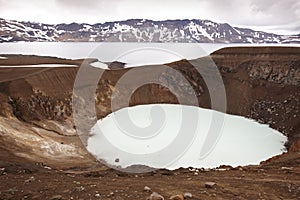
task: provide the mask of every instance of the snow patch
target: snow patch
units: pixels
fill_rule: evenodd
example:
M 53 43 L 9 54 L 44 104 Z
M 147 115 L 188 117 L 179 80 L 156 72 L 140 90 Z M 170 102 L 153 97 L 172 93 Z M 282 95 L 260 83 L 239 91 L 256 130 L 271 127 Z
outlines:
M 246 38 L 247 42 L 252 43 L 253 43 L 253 38 L 250 38 L 248 37 Z
M 97 61 L 97 62 L 90 63 L 91 66 L 98 68 L 105 69 L 109 69 L 107 64 Z
M 39 64 L 35 65 L 11 65 L 13 66 L 5 65 L 0 65 L 0 68 L 21 68 L 19 67 L 24 68 L 46 68 L 61 67 L 79 67 L 76 65 L 60 64 Z
M 196 39 L 201 40 L 201 36 L 203 36 L 207 38 L 212 41 L 213 41 L 213 40 L 212 36 L 208 33 L 207 34 L 206 28 L 194 23 L 195 22 L 190 22 L 189 26 L 188 27 L 190 32 Z
M 183 38 L 185 35 L 184 30 L 180 30 L 180 32 Z

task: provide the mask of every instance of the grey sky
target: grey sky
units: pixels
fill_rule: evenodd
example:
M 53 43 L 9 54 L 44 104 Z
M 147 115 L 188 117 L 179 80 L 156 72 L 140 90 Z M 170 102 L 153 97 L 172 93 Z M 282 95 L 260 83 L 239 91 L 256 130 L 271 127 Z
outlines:
M 296 33 L 300 33 L 300 0 L 180 0 L 87 0 L 0 0 L 0 17 L 8 19 L 49 23 L 64 23 L 77 22 L 94 23 L 135 18 L 144 18 L 156 20 L 173 19 L 208 19 L 217 22 L 226 22 L 237 26 L 253 28 L 257 30 L 261 30 L 278 33 Z

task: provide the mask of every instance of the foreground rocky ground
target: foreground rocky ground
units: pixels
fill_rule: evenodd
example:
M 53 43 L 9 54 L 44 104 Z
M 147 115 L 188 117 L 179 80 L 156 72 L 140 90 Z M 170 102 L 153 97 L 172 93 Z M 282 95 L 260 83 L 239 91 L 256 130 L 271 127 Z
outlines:
M 265 48 L 228 48 L 213 53 L 211 57 L 220 70 L 227 96 L 227 113 L 244 116 L 269 125 L 285 134 L 290 139 L 287 145 L 288 153 L 271 159 L 258 166 L 239 167 L 234 169 L 227 167 L 217 170 L 183 169 L 172 171 L 160 170 L 145 174 L 127 174 L 109 169 L 94 160 L 86 151 L 77 135 L 73 120 L 72 97 L 75 78 L 78 72 L 78 67 L 48 68 L 19 68 L 18 65 L 43 64 L 49 63 L 78 65 L 88 65 L 92 60 L 69 60 L 45 57 L 0 55 L 9 59 L 0 59 L 0 65 L 10 65 L 14 67 L 0 68 L 0 199 L 140 199 L 146 199 L 155 191 L 167 199 L 173 195 L 180 195 L 187 192 L 192 194 L 192 199 L 298 199 L 300 195 L 300 134 L 300 108 L 300 48 Z M 99 69 L 93 69 L 88 73 L 104 73 L 96 88 L 95 105 L 97 119 L 101 118 L 112 112 L 111 102 L 115 94 L 119 95 L 118 108 L 124 107 L 124 95 L 131 89 L 126 85 L 116 86 L 119 79 L 131 69 L 122 69 L 106 71 Z M 193 87 L 199 101 L 199 106 L 211 109 L 210 94 L 202 76 L 191 66 L 191 62 L 182 60 L 167 65 L 181 73 Z M 130 100 L 129 106 L 150 103 L 178 103 L 176 96 L 167 88 L 154 84 L 148 84 L 135 91 Z M 162 74 L 155 66 L 145 73 L 146 68 L 140 68 L 139 76 L 133 81 L 142 81 L 150 75 L 166 82 L 176 90 L 178 94 L 183 96 L 183 103 L 189 104 L 187 97 L 190 90 L 172 71 L 165 70 Z M 83 130 L 88 130 L 92 125 L 85 100 L 75 95 L 83 109 L 87 111 L 88 117 Z M 193 63 L 206 63 L 208 58 L 200 58 Z M 212 81 L 217 77 L 209 73 L 209 68 L 204 68 L 204 73 L 210 74 Z M 205 186 L 205 182 L 214 182 L 213 186 Z M 143 191 L 146 185 L 152 191 Z M 86 77 L 87 83 L 91 77 Z
M 133 200 L 145 199 L 151 195 L 152 191 L 156 192 L 168 199 L 174 195 L 181 195 L 187 193 L 193 194 L 191 199 L 299 199 L 300 195 L 300 153 L 291 153 L 283 156 L 270 162 L 265 163 L 259 166 L 240 167 L 232 169 L 229 167 L 225 167 L 218 170 L 209 170 L 181 169 L 174 171 L 161 170 L 145 174 L 126 174 L 121 172 L 108 169 L 95 163 L 88 166 L 59 169 L 53 169 L 40 163 L 35 163 L 15 157 L 7 152 L 1 150 L 0 175 L 0 199 L 50 199 L 54 200 L 61 199 L 114 199 L 118 200 L 125 199 L 135 199 Z M 208 181 L 216 183 L 210 187 L 209 185 L 205 186 Z M 152 190 L 148 191 L 148 187 Z

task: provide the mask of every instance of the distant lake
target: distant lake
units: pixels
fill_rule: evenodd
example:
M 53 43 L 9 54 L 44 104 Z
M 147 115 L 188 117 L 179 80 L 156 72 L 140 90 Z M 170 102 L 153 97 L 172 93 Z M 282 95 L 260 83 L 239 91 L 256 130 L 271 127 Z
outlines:
M 222 44 L 200 43 L 110 43 L 88 42 L 18 42 L 16 43 L 0 43 L 0 54 L 15 54 L 36 55 L 51 56 L 74 59 L 85 58 L 97 58 L 101 61 L 106 62 L 116 61 L 116 60 L 133 65 L 143 64 L 139 61 L 149 59 L 153 62 L 146 62 L 150 64 L 157 64 L 170 62 L 182 59 L 193 59 L 208 55 L 213 52 L 223 47 L 242 46 L 296 46 L 300 47 L 300 44 Z

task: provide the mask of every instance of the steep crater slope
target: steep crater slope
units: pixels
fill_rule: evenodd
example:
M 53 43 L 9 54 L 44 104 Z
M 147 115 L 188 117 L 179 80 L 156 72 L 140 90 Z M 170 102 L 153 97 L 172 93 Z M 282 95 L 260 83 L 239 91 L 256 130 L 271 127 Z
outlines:
M 287 146 L 290 151 L 298 151 L 299 147 L 300 117 L 299 119 L 300 97 L 300 48 L 256 47 L 238 48 L 227 48 L 214 52 L 211 56 L 191 61 L 184 60 L 167 64 L 170 68 L 161 73 L 159 67 L 147 66 L 136 69 L 138 74 L 133 82 L 140 81 L 151 75 L 159 80 L 165 80 L 169 86 L 175 88 L 182 97 L 191 89 L 184 82 L 180 82 L 179 76 L 171 68 L 176 70 L 187 79 L 198 99 L 200 107 L 211 108 L 210 96 L 204 80 L 191 63 L 200 62 L 205 63 L 206 60 L 211 59 L 215 62 L 222 76 L 226 92 L 227 102 L 227 113 L 244 116 L 266 124 L 288 136 L 289 140 Z M 69 162 L 81 162 L 88 163 L 92 161 L 83 147 L 76 133 L 76 127 L 73 122 L 72 101 L 73 87 L 79 67 L 59 68 L 27 68 L 12 67 L 10 68 L 0 68 L 0 76 L 4 77 L 8 74 L 13 75 L 11 78 L 0 82 L 0 109 L 1 121 L 0 126 L 1 145 L 5 148 L 20 156 L 49 163 L 67 165 L 60 158 L 67 158 Z M 103 73 L 98 83 L 94 100 L 95 104 L 97 119 L 103 118 L 112 112 L 111 103 L 114 95 L 118 93 L 117 109 L 128 105 L 124 104 L 126 94 L 131 88 L 126 84 L 116 86 L 122 76 L 133 69 L 106 70 L 95 68 L 89 68 L 89 73 Z M 129 106 L 153 103 L 178 103 L 177 97 L 170 92 L 169 88 L 154 84 L 146 84 L 135 91 L 130 99 Z M 84 98 L 74 96 L 83 109 L 88 109 Z M 12 57 L 5 55 L 11 60 L 22 60 L 24 56 L 16 56 Z M 78 65 L 88 66 L 89 62 L 76 61 Z M 37 57 L 32 56 L 32 60 L 27 64 L 34 64 Z M 85 131 L 94 125 L 86 123 Z M 68 60 L 63 62 L 73 64 L 75 61 Z M 210 69 L 203 66 L 208 74 Z M 93 115 L 88 116 L 82 116 L 83 120 Z M 188 104 L 189 98 L 182 104 Z M 91 77 L 86 77 L 87 84 Z M 0 60 L 1 65 L 6 65 L 1 62 L 9 62 Z M 213 79 L 214 74 L 210 74 Z

